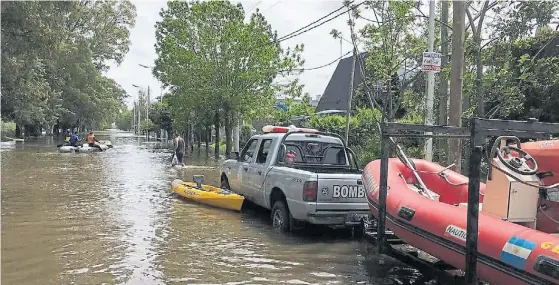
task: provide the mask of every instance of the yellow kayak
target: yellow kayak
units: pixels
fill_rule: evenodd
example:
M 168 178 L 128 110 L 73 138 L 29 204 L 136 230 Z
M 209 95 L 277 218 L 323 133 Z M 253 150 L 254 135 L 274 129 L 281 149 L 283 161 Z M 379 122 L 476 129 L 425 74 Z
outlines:
M 244 201 L 244 197 L 230 191 L 208 185 L 202 185 L 202 189 L 197 188 L 197 184 L 193 182 L 184 182 L 179 179 L 175 179 L 172 183 L 172 190 L 179 195 L 187 199 L 195 201 L 204 204 L 212 206 L 236 211 L 240 211 Z

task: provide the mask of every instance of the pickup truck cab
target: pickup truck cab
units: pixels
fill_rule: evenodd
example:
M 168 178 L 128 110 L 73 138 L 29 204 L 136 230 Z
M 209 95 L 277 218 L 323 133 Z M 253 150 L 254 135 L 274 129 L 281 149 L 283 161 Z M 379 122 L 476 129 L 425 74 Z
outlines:
M 363 220 L 367 219 L 370 215 L 365 189 L 361 179 L 361 173 L 353 152 L 347 148 L 343 139 L 337 135 L 310 129 L 301 129 L 284 127 L 264 126 L 264 134 L 252 136 L 240 153 L 232 153 L 231 157 L 222 164 L 221 171 L 221 187 L 236 192 L 252 202 L 271 211 L 271 217 L 274 228 L 283 231 L 290 231 L 305 223 L 318 224 L 333 226 L 361 226 Z

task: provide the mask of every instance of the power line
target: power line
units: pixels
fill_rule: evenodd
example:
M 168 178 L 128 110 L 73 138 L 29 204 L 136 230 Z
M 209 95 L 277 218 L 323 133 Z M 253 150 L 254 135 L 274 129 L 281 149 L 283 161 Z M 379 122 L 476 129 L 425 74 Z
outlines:
M 277 72 L 297 71 L 307 71 L 320 69 L 331 65 L 342 59 L 345 56 L 351 53 L 351 51 L 343 55 L 328 63 L 320 66 L 309 68 L 294 69 L 288 70 L 281 70 Z
M 263 2 L 261 1 L 259 1 L 249 9 L 246 13 L 248 14 L 255 8 L 260 4 Z
M 314 21 L 307 25 L 300 28 L 299 29 L 292 32 L 277 39 L 280 41 L 281 41 L 285 38 L 291 36 L 296 33 L 308 27 L 317 23 L 322 20 L 339 11 L 346 7 L 345 3 L 344 5 L 343 5 L 339 8 L 320 18 Z M 356 0 L 352 0 L 348 5 L 354 2 Z
M 281 0 L 277 1 L 276 3 L 269 7 L 265 10 L 261 12 L 262 14 L 266 12 L 277 5 L 281 2 L 283 1 Z
M 281 42 L 295 37 L 312 30 L 317 28 L 341 16 L 355 9 L 366 2 L 365 1 L 361 3 L 348 8 L 348 10 L 344 11 L 325 21 L 317 25 L 300 31 L 292 35 L 285 36 L 283 37 L 279 40 L 276 42 Z

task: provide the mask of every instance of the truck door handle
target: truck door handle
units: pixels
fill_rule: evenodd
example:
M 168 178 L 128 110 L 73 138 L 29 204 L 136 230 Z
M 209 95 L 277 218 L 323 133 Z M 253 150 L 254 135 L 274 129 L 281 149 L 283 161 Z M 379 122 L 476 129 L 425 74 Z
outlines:
M 262 171 L 260 170 L 257 171 L 258 175 L 262 175 Z

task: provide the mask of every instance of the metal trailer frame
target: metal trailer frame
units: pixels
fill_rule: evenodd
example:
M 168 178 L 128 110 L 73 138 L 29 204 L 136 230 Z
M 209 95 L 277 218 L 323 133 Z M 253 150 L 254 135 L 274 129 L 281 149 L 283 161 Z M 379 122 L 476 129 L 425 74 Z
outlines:
M 481 173 L 481 165 L 484 141 L 489 137 L 496 136 L 515 136 L 521 138 L 549 139 L 552 134 L 559 134 L 559 123 L 544 123 L 534 119 L 523 121 L 488 119 L 474 117 L 469 119 L 469 127 L 460 127 L 433 125 L 407 124 L 388 122 L 384 122 L 381 127 L 381 171 L 379 187 L 379 205 L 377 221 L 377 251 L 381 254 L 389 252 L 391 248 L 386 239 L 386 210 L 388 166 L 390 143 L 390 137 L 422 137 L 455 138 L 466 139 L 470 141 L 471 157 L 470 155 L 468 178 L 469 178 L 468 191 L 467 223 L 466 258 L 465 284 L 478 284 L 477 274 L 478 234 L 479 202 L 479 196 Z M 418 134 L 404 134 L 410 132 L 422 132 Z M 430 135 L 423 132 L 431 132 Z

